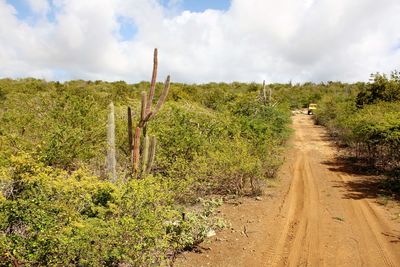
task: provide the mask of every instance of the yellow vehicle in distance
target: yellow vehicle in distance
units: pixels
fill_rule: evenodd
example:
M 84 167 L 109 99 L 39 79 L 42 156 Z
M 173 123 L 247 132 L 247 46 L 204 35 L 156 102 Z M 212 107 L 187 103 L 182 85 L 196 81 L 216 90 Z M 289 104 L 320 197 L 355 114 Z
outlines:
M 310 115 L 314 114 L 314 112 L 317 108 L 317 104 L 313 103 L 310 103 L 308 107 L 308 115 Z

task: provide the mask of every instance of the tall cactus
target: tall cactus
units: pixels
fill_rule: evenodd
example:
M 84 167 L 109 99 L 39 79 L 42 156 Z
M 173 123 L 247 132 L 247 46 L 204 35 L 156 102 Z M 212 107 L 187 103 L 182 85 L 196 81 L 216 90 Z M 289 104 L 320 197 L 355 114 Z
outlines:
M 168 75 L 164 84 L 164 88 L 158 100 L 154 109 L 152 111 L 151 108 L 155 93 L 156 81 L 157 77 L 158 61 L 158 51 L 156 48 L 154 51 L 152 76 L 150 86 L 149 93 L 147 96 L 146 92 L 142 92 L 141 99 L 141 114 L 140 119 L 136 127 L 134 139 L 133 152 L 133 173 L 136 178 L 138 178 L 139 171 L 140 151 L 140 138 L 143 129 L 144 135 L 146 135 L 146 130 L 147 122 L 153 118 L 158 112 L 164 104 L 168 94 L 170 86 L 170 76 Z M 149 143 L 149 139 L 144 139 L 143 146 L 143 152 L 149 153 L 149 147 L 152 147 L 151 144 L 154 143 L 153 147 L 150 151 L 150 156 L 153 150 L 155 154 L 155 145 L 156 141 L 151 138 Z M 148 153 L 142 162 L 142 170 L 146 171 L 151 169 L 152 162 L 154 159 L 154 154 L 149 158 Z
M 141 129 L 140 127 L 136 127 L 135 131 L 135 135 L 133 149 L 133 172 L 136 177 L 138 172 L 139 166 L 140 148 L 140 135 Z
M 114 104 L 111 102 L 109 106 L 110 111 L 109 112 L 108 118 L 107 133 L 107 144 L 108 142 L 107 151 L 107 170 L 108 174 L 110 177 L 111 181 L 115 183 L 117 181 L 116 164 L 115 142 L 115 125 Z
M 150 144 L 149 137 L 147 136 L 145 136 L 143 141 L 142 158 L 142 166 L 141 164 L 142 172 L 142 177 L 145 172 L 147 167 L 149 152 L 149 142 Z
M 262 93 L 261 91 L 262 96 L 262 100 L 264 105 L 266 105 L 266 100 L 267 102 L 266 97 L 266 88 L 265 79 L 263 82 Z
M 267 105 L 267 101 L 266 84 L 264 79 L 263 82 L 262 89 L 260 91 L 260 97 L 262 102 L 266 107 Z M 272 103 L 272 89 L 269 85 L 268 88 L 269 91 L 268 96 L 268 104 L 269 106 L 273 106 Z
M 272 90 L 271 86 L 267 87 L 269 88 L 269 106 L 272 106 Z
M 132 130 L 133 126 L 132 119 L 132 114 L 131 107 L 128 107 L 128 141 L 129 147 L 130 163 L 132 167 L 133 165 L 133 152 L 134 154 L 133 145 L 133 134 Z

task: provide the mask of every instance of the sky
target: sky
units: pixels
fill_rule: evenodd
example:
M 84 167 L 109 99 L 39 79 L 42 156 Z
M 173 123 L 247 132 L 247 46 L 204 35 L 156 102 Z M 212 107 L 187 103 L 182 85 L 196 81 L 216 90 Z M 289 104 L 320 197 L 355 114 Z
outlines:
M 389 73 L 394 70 L 400 70 L 400 0 L 394 0 L 227 0 L 0 0 L 0 78 L 16 78 L 33 77 L 42 79 L 63 81 L 75 79 L 116 81 L 121 80 L 133 83 L 150 79 L 151 74 L 153 49 L 157 47 L 159 51 L 159 82 L 170 73 L 172 81 L 192 83 L 241 81 L 246 82 L 309 82 L 342 81 L 346 82 L 367 81 L 371 72 Z

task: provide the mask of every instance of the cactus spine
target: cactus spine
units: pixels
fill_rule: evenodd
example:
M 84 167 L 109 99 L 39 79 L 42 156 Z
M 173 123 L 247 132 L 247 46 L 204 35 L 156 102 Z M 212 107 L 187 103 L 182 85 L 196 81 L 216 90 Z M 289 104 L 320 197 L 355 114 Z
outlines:
M 115 144 L 115 123 L 114 108 L 114 104 L 111 102 L 109 106 L 110 109 L 108 117 L 107 134 L 107 141 L 108 145 L 107 150 L 107 171 L 110 177 L 112 182 L 115 183 L 117 180 L 116 165 Z
M 142 173 L 150 171 L 155 157 L 155 147 L 156 143 L 155 138 L 152 137 L 150 140 L 146 139 L 146 130 L 147 122 L 155 116 L 164 104 L 168 94 L 170 86 L 170 76 L 168 75 L 165 82 L 163 91 L 162 92 L 153 111 L 152 112 L 151 108 L 155 93 L 156 81 L 157 77 L 158 59 L 158 51 L 156 48 L 154 51 L 152 76 L 150 86 L 148 97 L 146 92 L 142 92 L 141 99 L 141 113 L 140 120 L 137 125 L 134 138 L 133 157 L 133 171 L 134 177 L 138 178 L 139 171 L 140 151 L 140 139 L 142 130 L 145 137 L 143 142 L 142 161 Z M 149 147 L 151 147 L 150 150 L 150 157 L 149 154 Z

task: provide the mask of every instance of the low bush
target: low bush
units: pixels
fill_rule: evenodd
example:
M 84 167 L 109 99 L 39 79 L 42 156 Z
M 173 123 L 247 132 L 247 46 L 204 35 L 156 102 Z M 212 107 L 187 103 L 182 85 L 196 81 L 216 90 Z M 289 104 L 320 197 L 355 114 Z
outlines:
M 174 204 L 170 181 L 159 177 L 148 177 L 143 180 L 133 180 L 127 184 L 115 185 L 107 181 L 102 181 L 81 169 L 70 173 L 63 170 L 47 167 L 36 161 L 29 154 L 23 154 L 11 158 L 11 167 L 0 169 L 1 179 L 0 190 L 0 258 L 3 265 L 21 264 L 36 265 L 68 265 L 91 266 L 128 264 L 136 266 L 159 264 L 168 261 L 167 255 L 194 245 L 203 239 L 211 227 L 209 218 L 213 209 L 219 202 L 204 201 L 203 208 L 183 214 L 183 208 Z
M 385 75 L 378 74 L 374 75 L 371 82 L 362 86 L 358 94 L 351 96 L 341 94 L 336 96 L 326 95 L 319 104 L 319 108 L 316 113 L 316 121 L 321 124 L 327 126 L 330 131 L 339 141 L 350 149 L 355 157 L 363 161 L 369 166 L 384 172 L 391 174 L 391 179 L 400 180 L 397 171 L 400 167 L 400 102 L 398 101 L 400 82 L 397 72 L 394 72 L 389 80 Z

